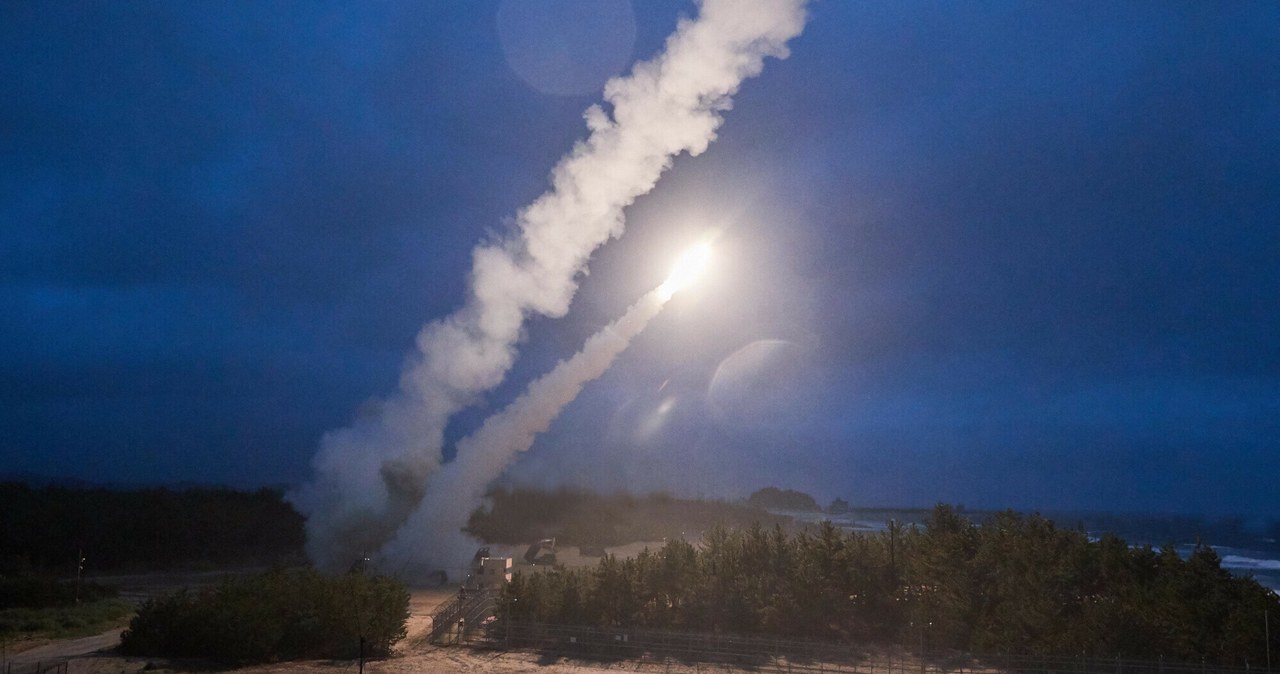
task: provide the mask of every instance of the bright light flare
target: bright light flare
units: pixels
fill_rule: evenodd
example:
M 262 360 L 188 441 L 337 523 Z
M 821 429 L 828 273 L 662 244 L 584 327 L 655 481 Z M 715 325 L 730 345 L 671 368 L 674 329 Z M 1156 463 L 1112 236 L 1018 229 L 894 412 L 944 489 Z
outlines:
M 669 276 L 660 288 L 666 298 L 670 298 L 674 293 L 688 286 L 704 273 L 708 265 L 711 255 L 710 245 L 701 244 L 688 250 L 679 257 L 673 267 Z

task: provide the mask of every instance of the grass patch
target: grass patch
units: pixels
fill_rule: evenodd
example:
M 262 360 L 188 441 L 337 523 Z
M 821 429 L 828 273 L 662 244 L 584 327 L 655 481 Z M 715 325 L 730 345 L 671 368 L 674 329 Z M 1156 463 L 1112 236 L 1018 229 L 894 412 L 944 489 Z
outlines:
M 83 603 L 76 605 L 39 608 L 10 608 L 0 609 L 0 634 L 7 639 L 58 638 L 72 638 L 94 635 L 115 627 L 125 626 L 135 609 L 128 601 L 112 598 Z

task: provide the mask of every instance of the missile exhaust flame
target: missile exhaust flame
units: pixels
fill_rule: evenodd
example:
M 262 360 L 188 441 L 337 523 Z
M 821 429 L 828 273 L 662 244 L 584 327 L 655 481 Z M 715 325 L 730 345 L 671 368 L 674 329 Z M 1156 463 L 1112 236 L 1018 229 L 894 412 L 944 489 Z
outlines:
M 701 244 L 690 249 L 679 257 L 666 281 L 658 288 L 657 292 L 663 293 L 668 300 L 675 293 L 685 288 L 704 274 L 710 262 L 711 256 L 711 250 L 709 244 Z

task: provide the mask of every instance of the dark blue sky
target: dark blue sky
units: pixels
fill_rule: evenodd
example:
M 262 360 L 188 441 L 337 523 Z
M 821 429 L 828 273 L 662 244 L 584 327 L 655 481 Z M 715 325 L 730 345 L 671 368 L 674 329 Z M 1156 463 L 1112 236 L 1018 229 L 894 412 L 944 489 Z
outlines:
M 819 1 L 791 56 L 745 84 L 709 152 L 684 158 L 628 212 L 628 233 L 598 251 L 567 318 L 534 320 L 508 383 L 450 428 L 456 439 L 662 279 L 669 243 L 707 225 L 723 228 L 714 276 L 673 303 L 510 472 L 511 479 L 736 497 L 771 483 L 865 504 L 928 504 L 941 499 L 977 506 L 1280 513 L 1280 132 L 1280 4 L 1272 2 L 855 3 Z M 547 187 L 548 169 L 586 133 L 581 116 L 608 75 L 656 53 L 690 3 L 645 0 L 630 13 L 554 16 L 500 3 L 6 3 L 0 13 L 0 469 L 108 481 L 214 481 L 245 485 L 302 482 L 321 433 L 347 424 L 364 401 L 390 393 L 419 326 L 462 305 L 471 250 Z

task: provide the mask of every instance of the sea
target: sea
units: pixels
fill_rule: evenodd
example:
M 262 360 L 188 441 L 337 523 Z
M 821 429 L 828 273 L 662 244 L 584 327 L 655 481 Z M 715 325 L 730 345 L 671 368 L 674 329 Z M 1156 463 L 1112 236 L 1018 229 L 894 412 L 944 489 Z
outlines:
M 1275 535 L 1280 529 L 1280 520 L 1262 518 L 1218 517 L 1177 514 L 1130 514 L 1114 513 L 1047 512 L 1040 513 L 1063 528 L 1082 528 L 1090 538 L 1096 540 L 1109 533 L 1117 535 L 1133 547 L 1149 546 L 1158 549 L 1171 544 L 1183 559 L 1189 557 L 1198 544 L 1210 546 L 1218 555 L 1223 568 L 1236 575 L 1251 576 L 1264 586 L 1280 595 L 1280 546 Z M 842 529 L 860 532 L 885 532 L 892 520 L 905 526 L 922 525 L 930 512 L 926 509 L 891 508 L 855 508 L 845 513 L 778 511 L 801 521 L 817 522 L 828 520 Z M 961 514 L 978 523 L 992 516 L 993 512 L 964 510 Z

